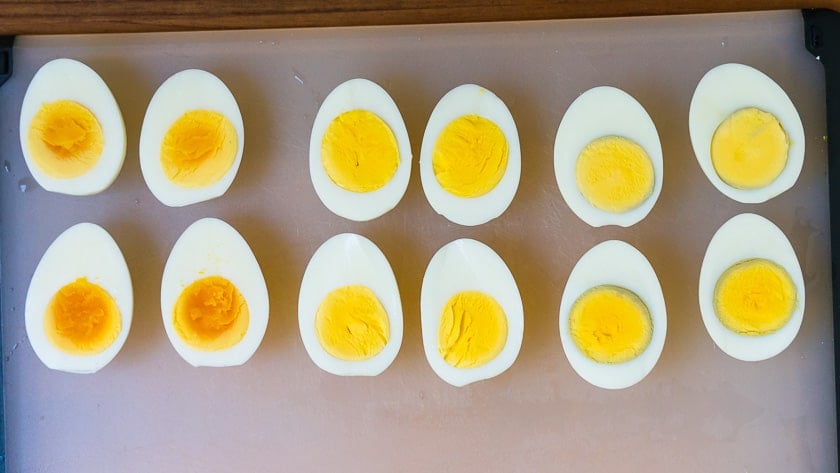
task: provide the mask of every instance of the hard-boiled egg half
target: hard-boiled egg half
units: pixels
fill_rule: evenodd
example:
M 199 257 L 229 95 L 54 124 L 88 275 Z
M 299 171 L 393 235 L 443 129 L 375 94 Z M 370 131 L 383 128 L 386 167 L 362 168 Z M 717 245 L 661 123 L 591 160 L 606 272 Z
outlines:
M 403 331 L 403 316 L 399 290 L 389 262 L 375 244 L 363 236 L 347 233 L 334 236 L 321 245 L 313 255 L 304 273 L 299 296 L 298 313 L 300 334 L 307 352 L 314 363 L 323 370 L 333 374 L 345 376 L 375 376 L 384 371 L 394 360 L 401 346 Z
M 358 78 L 346 81 L 335 88 L 324 100 L 314 121 L 310 142 L 309 165 L 311 180 L 317 195 L 327 208 L 337 215 L 355 221 L 367 221 L 380 216 L 395 207 L 403 197 L 409 181 L 412 155 L 408 134 L 399 110 L 387 92 L 377 84 L 365 79 Z
M 433 256 L 424 275 L 421 292 L 421 322 L 424 350 L 428 361 L 435 373 L 447 383 L 458 387 L 499 375 L 510 367 L 516 359 L 521 346 L 524 328 L 523 309 L 519 291 L 512 274 L 500 256 L 483 243 L 470 239 L 459 239 L 444 246 Z
M 663 161 L 660 140 L 654 124 L 647 112 L 634 97 L 615 87 L 601 86 L 586 91 L 573 102 L 565 114 L 558 128 L 554 149 L 555 176 L 563 198 L 576 215 L 591 226 L 617 225 L 627 227 L 640 221 L 651 211 L 661 191 L 663 179 Z
M 443 96 L 434 109 L 428 121 L 422 143 L 420 159 L 421 182 L 427 199 L 434 210 L 454 223 L 467 226 L 480 225 L 498 217 L 506 210 L 514 198 L 520 180 L 521 164 L 519 136 L 512 115 L 502 100 L 490 91 L 477 85 L 467 84 L 456 87 Z
M 121 170 L 126 153 L 126 134 L 121 112 L 109 88 L 97 73 L 85 64 L 72 59 L 60 58 L 46 63 L 36 72 L 25 93 L 20 116 L 20 140 L 24 158 L 30 172 L 37 183 L 48 191 L 72 195 L 89 195 L 98 193 L 110 186 Z
M 708 332 L 717 346 L 731 357 L 746 361 L 759 361 L 775 356 L 789 346 L 798 333 L 803 318 L 805 302 L 805 289 L 801 268 L 792 246 L 782 231 L 770 221 L 758 215 L 746 213 L 734 217 L 721 226 L 710 241 L 701 268 L 699 280 L 699 301 L 702 318 Z
M 133 304 L 132 283 L 123 254 L 109 233 L 100 226 L 90 223 L 81 223 L 71 227 L 58 236 L 45 252 L 33 274 L 25 304 L 25 323 L 27 335 L 37 356 L 48 368 L 75 373 L 93 373 L 107 365 L 121 349 L 128 335 L 132 320 Z
M 696 87 L 689 110 L 689 128 L 692 147 L 702 170 L 714 186 L 726 196 L 743 203 L 762 203 L 782 193 L 794 185 L 803 167 L 805 140 L 801 119 L 795 107 L 783 89 L 768 76 L 756 69 L 745 65 L 732 63 L 718 66 L 707 72 Z
M 192 69 L 179 72 L 170 77 L 157 89 L 148 106 L 141 130 L 139 150 L 141 169 L 148 188 L 159 201 L 170 207 L 179 207 L 215 198 L 224 194 L 233 182 L 241 162 L 244 145 L 244 128 L 241 113 L 233 94 L 219 78 L 207 71 Z
M 619 389 L 631 386 L 642 380 L 655 366 L 663 349 L 667 328 L 667 322 L 664 298 L 656 273 L 644 255 L 631 245 L 617 240 L 610 240 L 597 245 L 583 255 L 572 270 L 562 296 L 559 320 L 560 333 L 564 351 L 572 367 L 583 379 L 596 386 L 609 389 Z
M 265 333 L 269 315 L 269 303 L 267 289 L 259 264 L 244 238 L 226 222 L 215 218 L 203 218 L 190 225 L 177 240 L 165 265 L 161 285 L 161 308 L 164 326 L 170 342 L 181 357 L 191 365 L 216 367 L 241 365 L 247 361 L 257 349 Z

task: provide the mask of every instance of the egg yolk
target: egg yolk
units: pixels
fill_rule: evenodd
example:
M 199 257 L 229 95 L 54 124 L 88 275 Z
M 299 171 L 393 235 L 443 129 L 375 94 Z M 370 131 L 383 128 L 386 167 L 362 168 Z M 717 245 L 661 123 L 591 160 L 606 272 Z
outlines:
M 208 110 L 192 110 L 181 115 L 168 129 L 163 139 L 160 152 L 160 160 L 164 174 L 174 184 L 183 188 L 199 188 L 209 186 L 219 181 L 233 166 L 237 152 L 238 140 L 236 129 L 229 119 L 220 113 Z
M 644 149 L 632 140 L 618 136 L 605 136 L 597 139 L 586 145 L 580 153 L 575 168 L 575 176 L 578 188 L 586 200 L 595 207 L 601 210 L 614 213 L 622 213 L 638 207 L 652 194 L 654 186 L 654 170 L 652 162 Z
M 504 176 L 508 161 L 508 143 L 502 130 L 494 122 L 477 115 L 465 115 L 454 120 L 447 125 L 438 137 L 432 153 L 432 164 L 434 175 L 443 189 L 456 196 L 469 198 L 482 196 L 495 188 Z
M 438 328 L 438 349 L 440 354 L 449 365 L 458 368 L 474 368 L 484 365 L 494 359 L 502 350 L 506 344 L 508 332 L 507 317 L 501 305 L 492 297 L 479 291 L 470 291 L 458 292 L 448 300 L 443 309 Z
M 622 287 L 606 285 L 592 288 L 583 293 L 573 304 L 570 314 L 569 326 L 571 337 L 578 348 L 585 356 L 599 363 L 622 363 L 638 357 L 648 346 L 652 337 L 652 322 L 647 306 L 636 294 Z
M 714 303 L 715 311 L 722 324 L 732 331 L 744 335 L 756 336 L 765 335 L 776 331 L 785 325 L 792 316 L 797 301 L 795 285 L 787 272 L 774 262 L 764 259 L 751 259 L 739 262 L 727 269 L 718 280 L 714 292 Z
M 754 108 L 745 108 L 736 111 L 728 117 L 717 127 L 711 142 L 711 157 L 714 168 L 719 177 L 730 186 L 741 189 L 756 189 L 768 185 L 780 175 L 787 162 L 789 146 L 788 136 L 778 119 L 773 114 Z
M 121 315 L 115 300 L 106 290 L 82 277 L 60 288 L 48 303 L 45 314 L 44 327 L 48 339 L 55 347 L 64 352 L 75 355 L 96 355 L 108 348 L 117 338 L 121 329 Z
M 225 278 L 218 276 L 211 276 L 194 281 L 181 292 L 174 307 L 173 326 L 179 337 L 192 348 L 203 351 L 217 351 L 229 348 L 240 342 L 246 334 L 249 324 L 249 311 L 247 302 L 233 283 Z
M 392 179 L 399 165 L 400 157 L 397 141 L 390 127 L 378 115 L 366 110 L 352 110 L 338 115 L 328 126 L 321 143 L 321 156 L 322 164 L 328 176 L 335 184 L 348 191 L 360 193 L 371 192 L 383 187 Z
M 104 136 L 101 126 L 94 114 L 81 104 L 68 100 L 61 100 L 43 104 L 35 115 L 29 126 L 27 142 L 30 156 L 37 167 L 48 176 L 58 179 L 68 179 L 78 177 L 88 172 L 99 162 L 104 146 Z
M 316 335 L 323 349 L 335 358 L 346 361 L 361 361 L 369 359 L 379 354 L 388 342 L 390 335 L 389 319 L 383 306 L 371 289 L 361 285 L 350 285 L 333 290 L 324 299 L 317 309 L 315 320 Z

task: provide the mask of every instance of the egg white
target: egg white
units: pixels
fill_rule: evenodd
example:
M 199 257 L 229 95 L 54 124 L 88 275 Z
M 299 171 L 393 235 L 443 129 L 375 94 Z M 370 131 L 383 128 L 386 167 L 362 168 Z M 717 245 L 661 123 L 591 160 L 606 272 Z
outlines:
M 783 89 L 769 77 L 757 69 L 741 64 L 730 63 L 717 66 L 706 73 L 696 87 L 689 109 L 689 129 L 692 146 L 699 165 L 714 187 L 728 197 L 742 203 L 759 203 L 767 201 L 792 187 L 798 178 L 804 162 L 805 140 L 801 119 L 794 105 Z M 779 176 L 767 186 L 756 189 L 738 189 L 724 182 L 715 171 L 711 158 L 711 140 L 719 124 L 738 109 L 755 107 L 772 114 L 778 119 L 788 136 L 790 144 L 787 163 Z

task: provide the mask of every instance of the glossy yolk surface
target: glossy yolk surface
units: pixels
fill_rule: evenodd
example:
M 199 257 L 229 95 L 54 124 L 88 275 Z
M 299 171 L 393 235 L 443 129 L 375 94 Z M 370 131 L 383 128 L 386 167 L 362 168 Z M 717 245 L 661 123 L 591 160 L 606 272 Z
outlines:
M 396 172 L 400 162 L 398 143 L 390 127 L 378 115 L 366 110 L 352 110 L 339 115 L 330 123 L 324 134 L 321 145 L 321 160 L 327 175 L 337 185 L 346 190 L 361 193 L 374 191 L 383 187 L 390 181 Z
M 231 168 L 235 161 L 238 143 L 238 137 L 234 125 L 223 114 L 208 110 L 192 110 L 181 115 L 169 128 L 164 136 L 160 152 L 161 165 L 165 176 L 175 185 L 185 188 L 199 188 L 211 185 L 219 181 Z
M 326 352 L 339 359 L 346 361 L 360 361 L 372 358 L 383 350 L 390 337 L 390 328 L 388 316 L 382 304 L 373 292 L 368 287 L 360 285 L 350 285 L 333 290 L 324 299 L 317 309 L 315 320 L 316 336 Z
M 175 304 L 173 316 L 173 327 L 180 338 L 192 348 L 203 351 L 217 351 L 229 348 L 240 342 L 247 332 L 249 324 L 249 311 L 247 302 L 234 284 L 227 279 L 220 276 L 211 276 L 194 281 L 181 292 Z
M 27 142 L 30 155 L 38 169 L 54 179 L 66 179 L 78 177 L 88 172 L 99 162 L 104 146 L 105 138 L 100 124 L 92 112 L 80 104 L 69 100 L 61 100 L 43 104 L 30 123 Z
M 786 324 L 794 311 L 797 299 L 795 286 L 790 276 L 782 267 L 771 261 L 764 259 L 751 259 L 737 263 L 726 270 L 719 279 L 715 287 L 714 296 L 715 311 L 722 324 L 734 332 L 744 335 L 765 335 L 776 331 Z
M 508 142 L 501 128 L 492 121 L 477 115 L 465 115 L 454 120 L 447 125 L 438 137 L 432 153 L 432 164 L 434 175 L 443 189 L 456 196 L 469 198 L 482 196 L 495 188 L 504 176 L 508 161 Z
M 721 179 L 730 186 L 741 189 L 754 189 L 764 187 L 776 179 L 782 172 L 787 162 L 789 146 L 788 136 L 778 119 L 770 113 L 754 108 L 744 108 L 733 113 L 720 124 L 714 133 L 711 144 L 711 157 L 714 168 Z
M 507 317 L 501 305 L 492 297 L 479 291 L 463 291 L 452 296 L 444 306 L 440 319 L 438 331 L 438 351 L 449 365 L 459 368 L 474 368 L 484 365 L 494 359 L 503 349 L 507 341 L 508 329 Z
M 47 338 L 55 347 L 64 352 L 76 355 L 95 355 L 107 349 L 117 338 L 121 329 L 121 314 L 113 297 L 99 285 L 92 283 L 83 277 L 60 288 L 50 301 L 46 309 L 44 325 Z
M 595 207 L 608 212 L 619 213 L 634 209 L 644 202 L 653 193 L 655 176 L 653 165 L 648 155 L 642 147 L 633 141 L 620 136 L 607 136 L 596 139 L 585 146 L 578 157 L 575 168 L 575 177 L 579 190 L 586 200 Z

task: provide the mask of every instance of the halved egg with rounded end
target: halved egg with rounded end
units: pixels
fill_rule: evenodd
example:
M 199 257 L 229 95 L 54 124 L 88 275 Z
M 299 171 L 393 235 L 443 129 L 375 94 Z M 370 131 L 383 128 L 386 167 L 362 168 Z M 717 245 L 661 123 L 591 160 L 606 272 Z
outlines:
M 374 376 L 380 374 L 393 362 L 401 346 L 403 334 L 403 314 L 398 286 L 389 262 L 375 244 L 361 235 L 346 233 L 334 236 L 321 245 L 313 255 L 304 273 L 299 296 L 298 313 L 300 334 L 307 352 L 314 363 L 324 371 L 341 376 Z
M 421 292 L 421 323 L 424 349 L 428 362 L 439 377 L 451 385 L 458 387 L 497 376 L 509 368 L 517 358 L 521 346 L 524 328 L 523 308 L 520 294 L 513 276 L 505 263 L 490 247 L 471 239 L 459 239 L 444 246 L 433 256 L 424 275 Z
M 339 85 L 325 98 L 314 121 L 310 142 L 309 165 L 311 179 L 316 193 L 327 208 L 337 215 L 355 221 L 367 221 L 379 217 L 395 207 L 403 197 L 409 182 L 412 155 L 408 134 L 400 112 L 393 100 L 383 88 L 369 80 L 359 78 L 349 80 Z
M 719 348 L 732 357 L 745 361 L 759 361 L 773 357 L 787 348 L 796 336 L 802 323 L 805 303 L 805 287 L 800 265 L 792 246 L 782 231 L 770 221 L 756 214 L 746 213 L 735 216 L 722 225 L 710 241 L 701 268 L 699 279 L 699 301 L 702 318 L 708 333 Z
M 514 198 L 520 180 L 521 164 L 519 136 L 512 115 L 502 100 L 485 88 L 470 83 L 454 88 L 441 98 L 432 113 L 426 127 L 421 148 L 420 163 L 421 182 L 427 199 L 434 210 L 454 223 L 467 226 L 479 225 L 499 217 L 508 207 Z
M 168 338 L 179 355 L 191 365 L 217 367 L 242 365 L 254 354 L 262 340 L 268 323 L 269 311 L 268 292 L 259 264 L 244 238 L 230 224 L 215 218 L 203 218 L 190 225 L 177 240 L 165 265 L 161 285 L 161 308 L 164 325 Z
M 745 65 L 731 63 L 717 66 L 706 73 L 696 87 L 689 109 L 689 129 L 692 146 L 697 160 L 706 176 L 721 193 L 741 203 L 759 203 L 767 201 L 792 187 L 798 178 L 804 162 L 805 137 L 801 119 L 794 105 L 781 87 L 761 71 Z
M 148 188 L 159 201 L 170 207 L 179 207 L 216 198 L 224 194 L 233 182 L 241 162 L 244 146 L 244 127 L 239 107 L 231 91 L 218 77 L 206 71 L 193 69 L 175 73 L 160 85 L 149 103 L 141 130 L 139 150 L 141 169 Z
M 29 287 L 25 304 L 25 323 L 27 335 L 36 354 L 48 368 L 75 373 L 93 373 L 107 365 L 121 349 L 128 335 L 132 320 L 133 306 L 132 283 L 123 254 L 109 233 L 94 223 L 80 223 L 69 228 L 57 237 L 44 254 L 35 270 Z
M 640 221 L 651 211 L 661 191 L 663 180 L 663 162 L 661 144 L 656 128 L 648 113 L 636 99 L 622 90 L 613 87 L 599 86 L 584 92 L 568 108 L 558 128 L 554 148 L 555 177 L 562 196 L 571 209 L 581 220 L 594 227 L 607 225 L 630 226 Z
M 634 247 L 622 241 L 610 240 L 597 245 L 583 255 L 572 270 L 562 296 L 560 307 L 559 326 L 564 351 L 572 367 L 583 379 L 596 386 L 608 389 L 622 389 L 636 384 L 649 374 L 657 362 L 663 349 L 667 328 L 667 320 L 664 298 L 657 275 L 645 256 Z
M 126 133 L 121 112 L 109 88 L 99 75 L 87 65 L 73 59 L 61 58 L 47 62 L 38 70 L 29 85 L 23 99 L 20 118 L 20 140 L 24 158 L 30 172 L 37 183 L 47 191 L 73 195 L 89 195 L 99 193 L 111 185 L 121 170 L 126 153 Z

